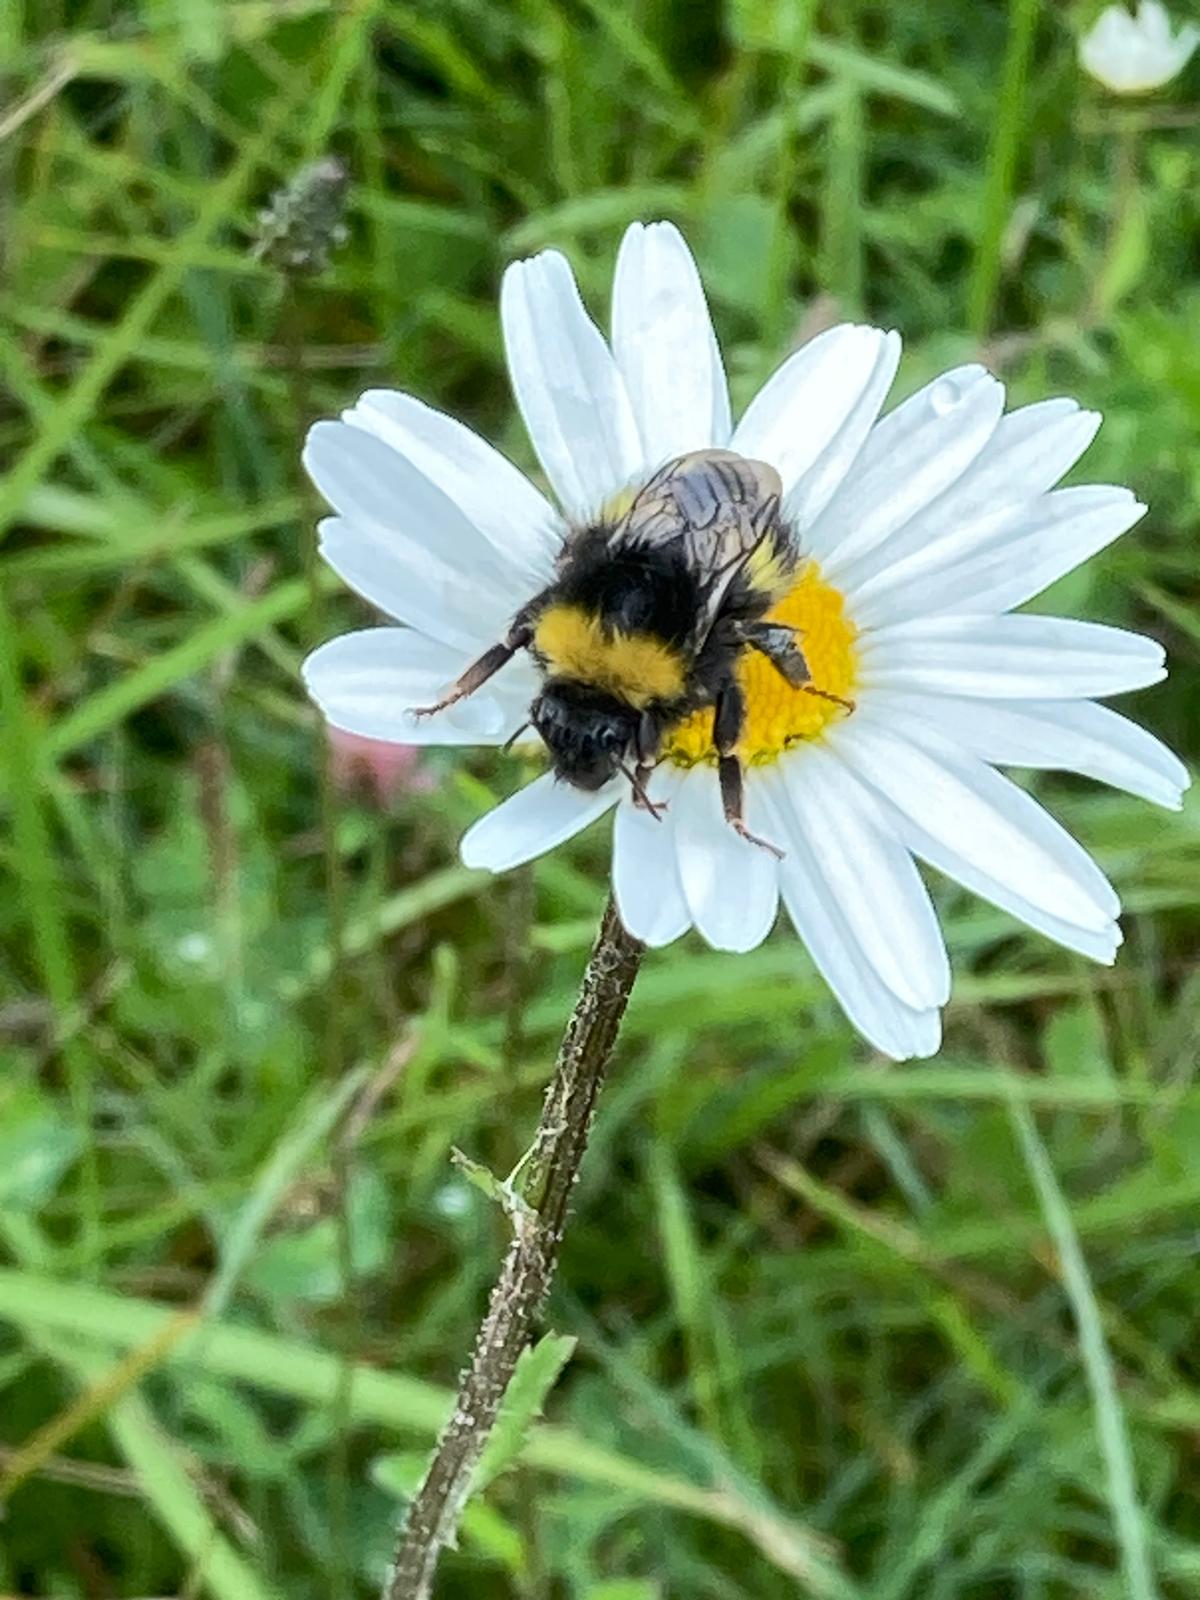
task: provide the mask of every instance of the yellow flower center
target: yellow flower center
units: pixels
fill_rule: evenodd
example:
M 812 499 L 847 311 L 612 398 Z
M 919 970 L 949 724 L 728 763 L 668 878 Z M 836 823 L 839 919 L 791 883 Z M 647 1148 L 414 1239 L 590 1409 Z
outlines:
M 736 752 L 747 765 L 770 762 L 795 743 L 816 739 L 830 722 L 848 713 L 837 701 L 788 684 L 776 667 L 757 650 L 743 650 L 736 670 L 746 701 L 745 728 Z M 855 644 L 858 632 L 845 614 L 843 595 L 823 580 L 817 565 L 810 561 L 791 590 L 768 612 L 766 620 L 793 626 L 809 668 L 812 688 L 846 701 L 852 697 L 855 680 Z M 664 736 L 662 756 L 684 767 L 717 760 L 712 738 L 713 710 L 709 708 L 690 715 Z

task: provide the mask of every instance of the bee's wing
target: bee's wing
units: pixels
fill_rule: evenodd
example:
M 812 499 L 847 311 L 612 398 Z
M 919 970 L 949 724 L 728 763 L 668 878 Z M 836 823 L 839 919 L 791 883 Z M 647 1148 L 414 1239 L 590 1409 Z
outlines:
M 703 590 L 703 597 L 689 643 L 693 650 L 698 650 L 707 638 L 719 616 L 730 587 L 770 538 L 772 525 L 778 514 L 780 502 L 776 499 L 765 504 L 762 516 L 754 519 L 759 526 L 750 525 L 745 531 L 750 537 L 738 536 L 736 548 L 721 565 L 715 568 Z
M 665 465 L 638 494 L 612 534 L 612 543 L 654 545 L 679 542 L 684 550 L 688 568 L 695 575 L 702 597 L 689 643 L 694 650 L 702 645 L 718 616 L 730 586 L 777 527 L 782 485 L 774 467 L 722 450 L 695 451 Z

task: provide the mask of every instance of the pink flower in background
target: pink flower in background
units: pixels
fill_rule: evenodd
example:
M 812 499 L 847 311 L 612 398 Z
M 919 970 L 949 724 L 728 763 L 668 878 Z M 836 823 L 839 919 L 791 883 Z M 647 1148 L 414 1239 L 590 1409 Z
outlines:
M 348 792 L 367 790 L 380 805 L 391 803 L 402 792 L 427 792 L 432 786 L 429 775 L 420 769 L 421 750 L 414 746 L 366 737 L 332 726 L 328 728 L 334 780 L 339 789 Z

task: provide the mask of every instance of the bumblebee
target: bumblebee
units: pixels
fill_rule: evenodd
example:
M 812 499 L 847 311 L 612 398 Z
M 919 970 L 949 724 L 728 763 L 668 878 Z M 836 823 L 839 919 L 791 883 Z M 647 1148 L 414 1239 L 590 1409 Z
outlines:
M 518 611 L 505 637 L 469 666 L 439 703 L 416 713 L 429 716 L 475 692 L 522 648 L 529 650 L 544 680 L 530 708 L 530 722 L 546 744 L 559 779 L 593 792 L 621 773 L 630 781 L 636 804 L 657 816 L 662 808 L 648 797 L 646 785 L 667 731 L 696 710 L 711 707 L 720 791 L 726 820 L 743 838 L 775 849 L 749 832 L 744 817 L 743 770 L 737 753 L 746 707 L 736 668 L 743 650 L 765 654 L 789 685 L 834 699 L 810 684 L 808 667 L 794 628 L 767 620 L 767 614 L 794 584 L 801 555 L 794 535 L 781 516 L 781 481 L 772 466 L 716 448 L 692 452 L 667 463 L 612 517 L 567 531 L 553 582 Z

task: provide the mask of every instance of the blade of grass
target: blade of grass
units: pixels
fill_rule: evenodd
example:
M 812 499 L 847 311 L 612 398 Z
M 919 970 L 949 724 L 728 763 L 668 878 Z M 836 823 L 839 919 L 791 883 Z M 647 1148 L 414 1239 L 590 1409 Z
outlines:
M 652 1147 L 650 1175 L 658 1212 L 658 1225 L 664 1264 L 677 1317 L 688 1353 L 688 1373 L 698 1415 L 710 1436 L 727 1444 L 719 1400 L 719 1384 L 710 1334 L 711 1312 L 707 1291 L 707 1276 L 677 1172 L 664 1141 L 657 1138 Z
M 302 1169 L 309 1156 L 333 1129 L 342 1113 L 366 1081 L 371 1069 L 364 1066 L 337 1082 L 331 1093 L 327 1090 L 313 1097 L 312 1103 L 302 1108 L 292 1127 L 279 1138 L 223 1242 L 221 1262 L 203 1297 L 205 1316 L 218 1320 L 227 1306 L 238 1277 L 245 1266 L 265 1226 Z
M 821 279 L 824 289 L 835 296 L 843 313 L 853 315 L 861 313 L 864 293 L 863 214 L 862 182 L 866 140 L 863 97 L 855 82 L 842 81 L 825 143 L 827 154 L 822 210 Z
M 798 130 L 792 121 L 782 130 L 773 177 L 773 214 L 766 277 L 766 298 L 764 312 L 764 354 L 786 348 L 789 316 L 788 268 L 790 259 L 791 204 L 799 160 Z M 799 0 L 798 6 L 788 8 L 787 51 L 779 97 L 784 105 L 794 104 L 799 98 L 804 79 L 810 37 L 816 10 L 815 0 Z M 765 361 L 768 368 L 777 357 L 772 353 Z
M 8 774 L 15 846 L 14 866 L 22 887 L 22 904 L 29 923 L 36 963 L 59 1028 L 75 1015 L 79 998 L 68 920 L 58 864 L 38 782 L 38 732 L 25 695 L 20 654 L 20 634 L 3 588 L 0 584 L 0 764 Z M 94 1084 L 92 1068 L 80 1036 L 68 1030 L 62 1043 L 71 1107 L 81 1149 L 81 1242 L 92 1272 L 99 1267 L 102 1210 L 99 1167 L 93 1128 Z
M 67 393 L 62 396 L 0 488 L 0 537 L 8 531 L 28 496 L 73 437 L 85 427 L 108 384 L 135 351 L 140 340 L 181 285 L 221 223 L 238 212 L 248 186 L 278 134 L 296 117 L 305 85 L 298 74 L 294 96 L 280 94 L 271 100 L 257 131 L 244 141 L 228 169 L 214 182 L 192 224 L 172 244 L 159 270 L 150 277 L 104 342 L 98 346 Z
M 211 664 L 218 656 L 301 611 L 309 600 L 308 580 L 297 578 L 276 585 L 268 594 L 200 627 L 181 642 L 87 698 L 48 730 L 42 744 L 43 759 L 58 762 L 120 723 L 137 710 Z
M 176 1590 L 186 1596 L 199 1585 L 217 1600 L 277 1600 L 266 1583 L 220 1532 L 193 1481 L 184 1454 L 163 1429 L 145 1399 L 135 1391 L 124 1395 L 109 1411 L 106 1420 L 113 1439 L 137 1479 L 158 1520 L 193 1567 Z M 76 1348 L 58 1350 L 57 1355 L 75 1370 L 83 1382 L 93 1382 L 103 1368 L 104 1355 Z
M 164 1323 L 156 1336 L 143 1346 L 134 1346 L 110 1369 L 96 1362 L 92 1376 L 81 1394 L 13 1452 L 0 1479 L 0 1509 L 4 1506 L 24 1481 L 39 1471 L 57 1450 L 131 1389 L 143 1376 L 161 1363 L 169 1349 L 187 1335 L 197 1324 L 199 1312 L 183 1310 Z
M 1003 242 L 1010 216 L 1014 182 L 1023 133 L 1027 125 L 1027 102 L 1029 69 L 1040 0 L 1009 0 L 1009 31 L 990 146 L 979 236 L 968 292 L 967 311 L 968 326 L 979 339 L 990 332 L 1001 271 Z
M 711 1489 L 666 1473 L 561 1427 L 537 1426 L 520 1458 L 527 1466 L 607 1488 L 746 1533 L 771 1558 L 771 1540 L 755 1520 L 754 1509 L 722 1489 Z M 242 1326 L 213 1323 L 170 1351 L 166 1365 L 190 1368 L 327 1408 L 341 1379 L 340 1355 Z M 0 1318 L 27 1331 L 56 1330 L 107 1347 L 123 1348 L 153 1340 L 174 1313 L 131 1296 L 117 1295 L 15 1269 L 0 1268 Z M 358 1365 L 351 1394 L 351 1413 L 357 1424 L 394 1429 L 405 1435 L 436 1436 L 454 1402 L 450 1391 L 399 1373 Z
M 267 502 L 251 510 L 215 511 L 194 516 L 184 507 L 175 518 L 170 508 L 152 522 L 121 518 L 108 503 L 95 501 L 60 486 L 44 485 L 35 490 L 26 506 L 25 519 L 35 526 L 77 534 L 96 541 L 87 544 L 65 542 L 0 557 L 0 576 L 95 572 L 201 548 L 229 543 L 294 522 L 301 510 L 299 498 L 289 496 Z
M 344 927 L 341 948 L 343 956 L 361 955 L 383 939 L 418 920 L 485 888 L 493 880 L 489 873 L 462 866 L 451 866 L 435 872 L 377 904 L 368 913 L 350 917 Z M 334 954 L 332 946 L 327 943 L 314 950 L 305 971 L 281 980 L 278 994 L 288 1002 L 295 1002 L 321 986 L 333 970 Z
M 656 1201 L 665 1268 L 687 1351 L 690 1381 L 698 1413 L 705 1429 L 745 1471 L 761 1477 L 763 1462 L 756 1432 L 746 1406 L 735 1336 L 724 1316 L 714 1285 L 712 1267 L 701 1247 L 674 1154 L 666 1139 L 659 1137 L 653 1143 L 650 1167 L 651 1185 Z
M 1153 1573 L 1144 1517 L 1139 1501 L 1132 1452 L 1101 1315 L 1072 1215 L 1028 1106 L 1014 1099 L 1009 1105 L 1009 1117 L 1059 1257 L 1063 1281 L 1078 1328 L 1082 1361 L 1092 1397 L 1097 1436 L 1107 1475 L 1107 1487 L 1130 1600 L 1157 1600 L 1158 1592 Z
M 835 76 L 858 85 L 862 90 L 917 106 L 947 117 L 957 117 L 961 112 L 955 93 L 930 75 L 897 65 L 876 52 L 870 53 L 845 42 L 817 36 L 810 39 L 807 49 L 808 58 L 817 66 Z

